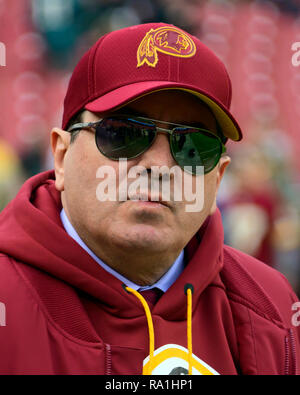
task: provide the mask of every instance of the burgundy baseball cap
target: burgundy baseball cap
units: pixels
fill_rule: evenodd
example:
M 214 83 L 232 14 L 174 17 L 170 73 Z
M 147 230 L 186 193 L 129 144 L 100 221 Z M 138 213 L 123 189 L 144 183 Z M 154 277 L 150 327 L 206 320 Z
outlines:
M 64 103 L 64 110 L 62 127 L 65 129 L 73 116 L 80 111 L 84 109 L 97 113 L 115 110 L 140 97 L 155 91 L 166 89 L 179 89 L 197 96 L 209 106 L 218 121 L 224 135 L 233 140 L 238 141 L 242 139 L 241 129 L 229 110 L 231 101 L 231 82 L 224 65 L 214 53 L 195 37 L 184 31 L 172 25 L 161 23 L 149 23 L 130 27 L 109 33 L 100 38 L 82 58 L 74 70 L 68 88 Z

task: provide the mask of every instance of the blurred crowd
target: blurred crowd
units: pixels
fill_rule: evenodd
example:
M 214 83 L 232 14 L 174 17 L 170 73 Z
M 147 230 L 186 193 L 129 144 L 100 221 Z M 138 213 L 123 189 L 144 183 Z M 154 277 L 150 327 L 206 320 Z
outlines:
M 8 106 L 6 111 L 2 108 L 4 123 L 12 128 L 8 133 L 7 126 L 0 125 L 0 211 L 13 198 L 24 180 L 39 172 L 53 167 L 49 145 L 49 130 L 54 126 L 59 126 L 63 97 L 71 71 L 83 52 L 87 49 L 105 32 L 136 24 L 157 21 L 172 23 L 198 36 L 220 56 L 228 68 L 233 81 L 233 113 L 241 122 L 245 137 L 244 142 L 237 145 L 229 145 L 228 150 L 232 160 L 219 193 L 218 202 L 224 221 L 226 243 L 258 258 L 281 271 L 291 282 L 296 292 L 300 295 L 300 160 L 300 141 L 298 126 L 300 118 L 300 69 L 291 68 L 289 59 L 291 43 L 300 40 L 300 1 L 296 0 L 72 0 L 24 0 L 21 10 L 19 0 L 12 0 L 4 8 L 4 0 L 0 0 L 0 20 L 15 18 L 14 24 L 7 22 L 5 29 L 7 36 L 24 33 L 24 40 L 17 44 L 19 48 L 32 49 L 32 56 L 23 57 L 17 66 L 14 58 L 14 68 L 7 65 L 6 76 L 0 66 L 0 100 Z M 7 97 L 10 90 L 23 98 L 16 109 L 10 113 L 11 103 L 16 101 L 14 97 Z M 283 48 L 290 44 L 285 52 L 278 53 L 273 49 L 274 39 L 279 44 L 284 38 Z M 283 32 L 281 26 L 295 26 L 293 33 L 280 34 L 280 40 L 276 38 L 277 31 Z M 235 34 L 247 21 L 249 28 L 245 33 Z M 272 55 L 281 69 L 273 69 Z M 11 121 L 17 112 L 19 119 L 15 126 Z M 290 92 L 284 83 L 292 77 L 294 82 L 289 84 Z M 8 18 L 6 14 L 10 6 L 13 10 Z M 11 79 L 15 79 L 11 90 L 9 84 Z M 242 39 L 244 35 L 243 49 L 238 38 Z M 22 14 L 20 21 L 15 17 Z M 40 112 L 32 115 L 31 110 Z M 17 28 L 18 22 L 24 25 Z

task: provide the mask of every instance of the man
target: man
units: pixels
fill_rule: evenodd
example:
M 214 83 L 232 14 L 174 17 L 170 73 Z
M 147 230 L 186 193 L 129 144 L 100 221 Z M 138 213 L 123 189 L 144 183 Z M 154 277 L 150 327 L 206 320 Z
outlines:
M 297 320 L 292 321 L 297 298 L 282 275 L 251 257 L 224 245 L 221 217 L 216 205 L 217 190 L 230 159 L 226 154 L 225 144 L 228 138 L 237 141 L 242 137 L 239 126 L 230 113 L 231 85 L 227 72 L 218 58 L 196 38 L 176 27 L 165 24 L 146 24 L 115 31 L 101 38 L 84 56 L 74 70 L 65 100 L 62 129 L 53 128 L 51 142 L 56 170 L 37 175 L 26 182 L 17 196 L 2 213 L 0 219 L 0 299 L 5 317 L 0 332 L 1 357 L 0 372 L 11 374 L 237 374 L 296 374 L 300 359 Z M 175 190 L 182 191 L 186 185 L 204 197 L 200 210 L 191 205 L 191 192 L 175 200 Z M 168 176 L 172 187 L 169 200 L 163 192 Z M 138 179 L 142 188 L 132 188 Z M 167 172 L 174 167 L 178 172 Z

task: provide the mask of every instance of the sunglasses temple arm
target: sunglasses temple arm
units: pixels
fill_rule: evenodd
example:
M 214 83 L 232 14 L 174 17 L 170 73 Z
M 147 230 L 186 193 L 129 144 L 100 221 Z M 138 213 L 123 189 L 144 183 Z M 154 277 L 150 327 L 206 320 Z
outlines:
M 67 131 L 67 132 L 71 133 L 77 130 L 83 129 L 85 128 L 92 127 L 96 124 L 93 122 L 86 123 L 88 122 L 84 123 L 78 123 L 70 127 Z

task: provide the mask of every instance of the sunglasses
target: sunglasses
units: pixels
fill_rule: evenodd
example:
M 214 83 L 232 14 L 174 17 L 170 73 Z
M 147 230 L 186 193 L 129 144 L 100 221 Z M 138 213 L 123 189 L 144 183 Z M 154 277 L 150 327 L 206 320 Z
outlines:
M 105 118 L 96 122 L 84 123 L 78 123 L 72 126 L 67 131 L 71 133 L 80 129 L 93 128 L 95 131 L 95 139 L 98 150 L 105 156 L 112 160 L 118 160 L 122 158 L 132 159 L 138 157 L 151 147 L 155 139 L 158 132 L 168 134 L 171 152 L 174 159 L 179 166 L 185 171 L 194 175 L 199 174 L 198 166 L 203 166 L 205 175 L 214 169 L 223 153 L 226 152 L 226 148 L 220 137 L 206 129 L 182 125 L 135 116 L 118 115 Z M 175 126 L 171 129 L 167 129 L 156 126 L 156 123 Z

